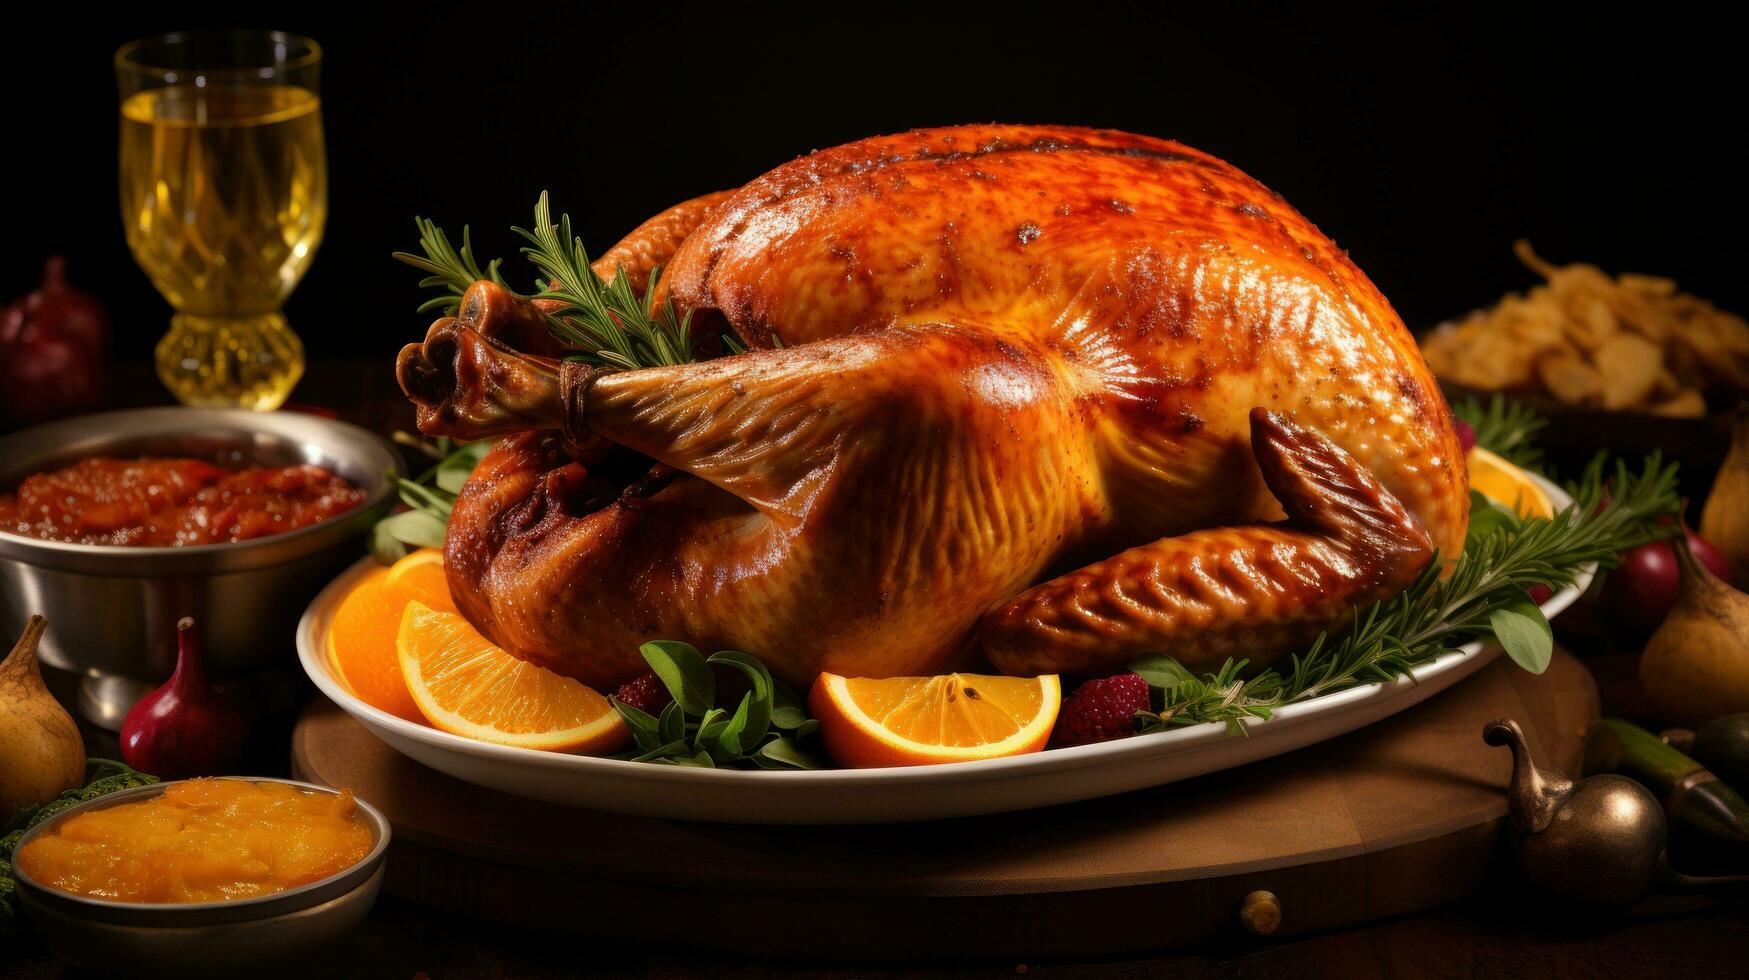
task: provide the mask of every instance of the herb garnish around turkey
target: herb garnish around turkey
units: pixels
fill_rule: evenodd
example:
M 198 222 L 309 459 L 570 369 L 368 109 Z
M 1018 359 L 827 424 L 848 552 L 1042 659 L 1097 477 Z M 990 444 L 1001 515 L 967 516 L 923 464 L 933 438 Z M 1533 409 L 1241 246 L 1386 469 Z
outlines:
M 1553 517 L 1520 519 L 1481 500 L 1489 516 L 1475 515 L 1463 553 L 1448 572 L 1438 556 L 1402 595 L 1357 612 L 1353 628 L 1337 637 L 1322 633 L 1303 654 L 1293 655 L 1284 671 L 1270 669 L 1246 679 L 1246 661 L 1229 659 L 1219 670 L 1198 675 L 1163 653 L 1141 657 L 1129 665 L 1154 689 L 1154 708 L 1136 715 L 1139 731 L 1158 731 L 1171 726 L 1220 722 L 1241 733 L 1250 719 L 1268 719 L 1277 708 L 1362 684 L 1394 681 L 1458 645 L 1478 638 L 1499 642 L 1513 661 L 1535 674 L 1545 671 L 1553 655 L 1550 624 L 1526 590 L 1539 583 L 1556 589 L 1570 586 L 1583 566 L 1614 567 L 1618 552 L 1675 533 L 1656 521 L 1677 511 L 1676 466 L 1653 454 L 1636 473 L 1620 461 L 1606 484 L 1601 457 L 1568 489 L 1575 502 Z
M 1472 427 L 1478 445 L 1522 469 L 1544 475 L 1542 450 L 1534 443 L 1535 434 L 1547 425 L 1547 420 L 1517 402 L 1508 400 L 1502 393 L 1496 392 L 1485 406 L 1474 396 L 1452 406 L 1453 414 Z
M 373 526 L 369 549 L 381 563 L 393 563 L 414 548 L 443 548 L 450 515 L 461 488 L 491 445 L 490 440 L 458 445 L 445 436 L 432 444 L 397 432 L 396 440 L 436 459 L 434 464 L 413 480 L 396 478 L 399 499 L 410 509 L 381 519 Z
M 623 756 L 631 760 L 708 768 L 752 766 L 767 769 L 815 769 L 823 765 L 806 747 L 807 738 L 818 728 L 793 690 L 772 675 L 756 657 L 737 651 L 718 651 L 707 658 L 688 643 L 663 640 L 643 644 L 639 651 L 673 698 L 657 717 L 613 697 L 611 703 L 631 731 L 637 747 Z M 719 704 L 714 664 L 734 669 L 745 676 L 750 688 L 732 709 Z
M 529 243 L 520 249 L 545 279 L 522 298 L 556 301 L 558 305 L 546 313 L 550 330 L 564 342 L 583 351 L 569 359 L 623 369 L 683 364 L 700 358 L 690 337 L 690 313 L 679 313 L 672 302 L 654 303 L 661 267 L 652 269 L 642 297 L 634 290 L 622 266 L 609 282 L 596 274 L 580 237 L 574 235 L 568 214 L 553 220 L 547 192 L 543 191 L 536 205 L 533 230 L 517 227 L 511 230 Z M 478 280 L 489 279 L 508 288 L 500 271 L 502 260 L 492 259 L 482 271 L 473 253 L 468 229 L 464 227 L 461 249 L 455 249 L 445 233 L 431 219 L 416 218 L 422 255 L 397 251 L 393 257 L 428 273 L 419 285 L 443 290 L 420 306 L 420 312 L 438 308 L 453 316 L 466 289 Z

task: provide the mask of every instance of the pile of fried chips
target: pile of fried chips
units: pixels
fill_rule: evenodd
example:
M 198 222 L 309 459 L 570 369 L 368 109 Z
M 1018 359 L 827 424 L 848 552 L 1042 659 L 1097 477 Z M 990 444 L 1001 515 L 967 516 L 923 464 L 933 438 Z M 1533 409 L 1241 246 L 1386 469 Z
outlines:
M 1749 393 L 1749 323 L 1696 297 L 1678 292 L 1672 279 L 1626 273 L 1614 279 L 1596 267 L 1582 263 L 1558 267 L 1541 260 L 1522 239 L 1513 248 L 1523 262 L 1547 281 L 1523 295 L 1509 294 L 1494 307 L 1433 330 L 1422 343 L 1426 360 L 1437 375 L 1468 386 L 1490 390 L 1544 391 L 1565 403 L 1609 410 L 1639 411 L 1674 417 L 1700 417 L 1707 413 L 1706 393 L 1719 388 Z

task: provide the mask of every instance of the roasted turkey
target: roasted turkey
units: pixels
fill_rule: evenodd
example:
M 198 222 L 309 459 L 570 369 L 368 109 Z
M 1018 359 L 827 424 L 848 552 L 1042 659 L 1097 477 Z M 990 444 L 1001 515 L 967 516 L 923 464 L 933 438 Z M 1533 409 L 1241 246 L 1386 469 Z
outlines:
M 1177 143 L 1114 131 L 992 125 L 923 130 L 857 142 L 801 157 L 736 190 L 685 202 L 649 220 L 595 264 L 642 287 L 659 264 L 658 296 L 692 312 L 699 337 L 733 330 L 749 352 L 676 366 L 613 372 L 566 360 L 536 304 L 483 281 L 399 359 L 398 375 L 425 432 L 469 439 L 502 436 L 462 492 L 449 526 L 445 558 L 452 591 L 465 616 L 507 651 L 604 689 L 647 670 L 636 647 L 655 637 L 750 651 L 798 687 L 825 670 L 862 677 L 937 673 L 987 662 L 1007 673 L 1111 674 L 1141 652 L 1164 651 L 1194 669 L 1239 656 L 1262 666 L 1409 584 L 1438 550 L 1456 554 L 1467 522 L 1466 470 L 1449 410 L 1400 318 L 1349 257 L 1278 196 L 1222 160 Z

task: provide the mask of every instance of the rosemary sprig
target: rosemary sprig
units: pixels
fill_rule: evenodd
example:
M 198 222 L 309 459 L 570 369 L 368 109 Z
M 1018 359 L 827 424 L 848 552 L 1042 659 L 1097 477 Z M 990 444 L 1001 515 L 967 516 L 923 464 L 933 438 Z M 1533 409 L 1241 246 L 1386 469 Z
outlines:
M 459 300 L 474 282 L 485 278 L 504 286 L 499 269 L 502 259 L 490 260 L 483 274 L 472 252 L 469 228 L 464 225 L 461 250 L 454 249 L 445 233 L 430 219 L 416 216 L 415 221 L 420 233 L 420 244 L 423 255 L 401 252 L 392 253 L 395 259 L 430 273 L 419 286 L 442 288 L 443 293 L 422 303 L 417 310 L 422 313 L 434 309 L 443 309 L 447 315 L 454 315 L 459 307 Z
M 1271 669 L 1245 679 L 1246 661 L 1228 660 L 1220 669 L 1198 676 L 1165 654 L 1144 656 L 1130 665 L 1155 688 L 1157 709 L 1137 714 L 1138 729 L 1148 732 L 1176 725 L 1221 722 L 1242 733 L 1248 720 L 1266 719 L 1279 707 L 1364 683 L 1395 680 L 1463 642 L 1484 637 L 1499 641 L 1515 662 L 1537 674 L 1546 668 L 1552 655 L 1552 634 L 1546 619 L 1526 591 L 1532 586 L 1567 587 L 1585 565 L 1613 568 L 1618 552 L 1673 533 L 1655 521 L 1677 511 L 1676 466 L 1653 454 L 1636 473 L 1620 461 L 1606 486 L 1602 459 L 1596 460 L 1569 490 L 1575 502 L 1554 517 L 1490 521 L 1487 529 L 1471 536 L 1449 575 L 1437 557 L 1403 594 L 1357 613 L 1353 628 L 1336 638 L 1322 633 L 1303 654 L 1293 654 L 1284 672 Z
M 1543 452 L 1534 442 L 1535 434 L 1547 425 L 1547 421 L 1531 410 L 1497 392 L 1485 406 L 1474 396 L 1452 406 L 1453 413 L 1473 428 L 1477 444 L 1522 469 L 1543 474 Z
M 561 215 L 557 225 L 552 219 L 547 192 L 543 191 L 535 208 L 535 229 L 512 228 L 531 244 L 520 249 L 549 281 L 534 298 L 558 300 L 566 306 L 550 315 L 553 330 L 563 339 L 592 353 L 573 358 L 625 369 L 686 363 L 695 359 L 690 340 L 690 313 L 679 315 L 672 303 L 654 304 L 661 269 L 653 269 L 642 299 L 635 294 L 622 267 L 609 284 L 594 272 L 581 238 L 573 234 L 569 215 Z
M 521 248 L 543 278 L 532 293 L 522 298 L 554 300 L 562 305 L 547 314 L 549 328 L 563 342 L 582 351 L 570 359 L 622 369 L 671 365 L 696 361 L 701 355 L 691 342 L 691 312 L 680 313 L 672 302 L 654 303 L 662 268 L 652 268 L 646 288 L 640 297 L 621 267 L 610 282 L 597 275 L 580 237 L 574 235 L 568 214 L 553 220 L 548 193 L 543 191 L 536 205 L 534 229 L 511 229 L 529 243 Z M 454 249 L 445 233 L 428 219 L 417 218 L 422 255 L 397 251 L 392 257 L 429 273 L 419 284 L 443 291 L 419 307 L 421 313 L 438 308 L 453 316 L 468 286 L 482 278 L 506 285 L 500 272 L 501 260 L 492 259 L 482 272 L 472 252 L 468 231 L 464 226 L 461 250 Z M 745 350 L 732 335 L 723 336 L 728 353 L 739 353 Z

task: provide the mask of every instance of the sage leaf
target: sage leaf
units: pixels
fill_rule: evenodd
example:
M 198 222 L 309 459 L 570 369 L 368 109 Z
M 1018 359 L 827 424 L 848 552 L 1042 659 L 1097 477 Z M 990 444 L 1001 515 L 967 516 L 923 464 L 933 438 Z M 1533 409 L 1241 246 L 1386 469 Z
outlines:
M 1489 611 L 1489 626 L 1495 638 L 1514 662 L 1533 674 L 1541 674 L 1547 669 L 1552 659 L 1553 644 L 1551 627 L 1546 617 L 1523 589 L 1516 589 L 1507 601 Z
M 1519 523 L 1516 513 L 1496 504 L 1478 491 L 1470 490 L 1470 500 L 1469 525 L 1466 534 L 1466 549 L 1484 537 L 1501 529 L 1516 530 Z
M 657 718 L 635 706 L 627 703 L 614 696 L 609 696 L 610 703 L 632 731 L 643 731 L 653 733 L 658 731 L 659 727 Z
M 440 494 L 431 488 L 410 480 L 398 479 L 397 486 L 400 498 L 409 507 L 417 511 L 426 512 L 436 519 L 446 521 L 453 508 L 454 497 Z
M 1197 676 L 1184 667 L 1173 657 L 1163 654 L 1148 654 L 1129 662 L 1129 670 L 1141 676 L 1151 687 L 1164 689 L 1177 687 L 1184 684 L 1197 684 Z
M 701 717 L 711 709 L 715 699 L 714 675 L 703 656 L 691 644 L 675 641 L 657 640 L 642 644 L 638 650 L 674 699 L 674 704 L 687 715 Z
M 702 748 L 707 738 L 715 739 L 725 725 L 723 720 L 728 713 L 722 709 L 713 707 L 699 720 L 690 745 L 695 752 Z
M 441 548 L 444 544 L 446 528 L 445 521 L 422 510 L 410 510 L 384 519 L 378 523 L 376 533 L 386 534 L 407 546 Z
M 374 558 L 382 564 L 391 564 L 408 554 L 410 550 L 408 546 L 394 535 L 392 528 L 383 520 L 373 526 L 369 542 L 369 549 Z
M 635 757 L 630 761 L 639 762 L 665 761 L 672 756 L 685 753 L 689 749 L 684 738 L 664 743 L 653 749 Z
M 751 716 L 750 705 L 756 700 L 755 693 L 750 691 L 742 699 L 737 709 L 717 738 L 717 744 L 727 758 L 738 758 L 748 750 L 743 740 L 747 735 L 752 737 L 745 741 L 756 741 L 765 735 L 765 729 L 762 725 L 757 732 L 751 731 Z
M 444 458 L 435 468 L 433 478 L 437 487 L 453 495 L 459 493 L 490 446 L 490 439 L 467 444 Z
M 666 706 L 658 719 L 659 736 L 664 743 L 685 744 L 685 724 L 684 715 L 677 700 Z
M 779 729 L 793 732 L 810 721 L 803 705 L 796 692 L 780 679 L 773 677 L 772 682 L 773 691 L 770 724 Z
M 737 744 L 749 747 L 766 734 L 770 721 L 773 698 L 773 679 L 768 670 L 757 658 L 740 651 L 718 651 L 708 659 L 709 664 L 726 664 L 738 669 L 747 676 L 752 686 L 749 697 L 744 699 L 741 707 L 745 712 L 745 717 L 738 709 L 737 716 L 743 720 L 738 728 L 732 720 L 729 728 L 736 733 Z M 741 739 L 741 732 L 752 737 Z M 744 749 L 736 748 L 735 753 L 740 754 Z
M 751 756 L 752 761 L 763 768 L 772 769 L 818 769 L 824 767 L 819 759 L 802 749 L 791 739 L 779 736 L 760 747 L 758 751 Z

